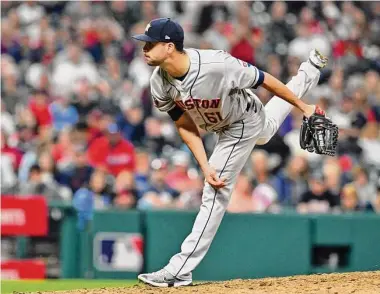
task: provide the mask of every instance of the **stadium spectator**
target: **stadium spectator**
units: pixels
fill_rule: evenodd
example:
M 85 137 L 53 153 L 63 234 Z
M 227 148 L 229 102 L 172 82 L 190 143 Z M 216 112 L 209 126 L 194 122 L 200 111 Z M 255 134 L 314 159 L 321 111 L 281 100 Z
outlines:
M 109 9 L 109 12 L 114 19 L 119 23 L 124 30 L 125 33 L 128 34 L 130 29 L 135 23 L 139 21 L 140 17 L 140 13 L 138 4 L 136 3 L 124 1 L 111 1 Z
M 268 27 L 268 35 L 272 37 L 267 41 L 271 47 L 271 51 L 279 54 L 284 55 L 286 51 L 284 50 L 289 42 L 294 39 L 295 33 L 293 27 L 286 21 L 287 7 L 287 3 L 282 1 L 273 2 L 270 8 L 270 11 L 272 19 Z
M 72 43 L 67 46 L 67 50 L 64 51 L 58 54 L 55 61 L 54 70 L 52 74 L 52 79 L 54 86 L 57 90 L 61 91 L 66 94 L 70 94 L 74 90 L 74 86 L 78 80 L 85 79 L 92 85 L 94 85 L 98 82 L 99 78 L 99 74 L 92 60 L 92 57 L 88 53 L 83 51 L 82 47 L 76 43 Z
M 233 191 L 230 202 L 226 210 L 231 213 L 242 213 L 253 212 L 255 211 L 254 206 L 254 202 L 252 196 L 253 189 L 249 179 L 246 174 L 239 174 L 237 180 L 234 191 Z
M 191 190 L 192 186 L 192 180 L 189 174 L 190 162 L 190 155 L 183 151 L 178 151 L 173 155 L 172 160 L 173 167 L 167 174 L 165 180 L 166 184 L 171 188 L 182 193 Z
M 279 208 L 278 203 L 278 196 L 276 191 L 272 186 L 267 183 L 259 183 L 254 189 L 252 194 L 254 203 L 254 206 L 255 212 L 274 212 L 278 211 Z
M 213 24 L 209 29 L 205 31 L 204 35 L 203 40 L 204 43 L 201 43 L 201 47 L 206 48 L 204 49 L 211 48 L 220 48 L 221 50 L 230 51 L 230 42 L 227 36 L 228 27 L 224 19 L 223 20 L 223 15 L 219 14 L 214 18 L 216 18 L 214 23 Z
M 103 114 L 100 110 L 96 109 L 92 111 L 91 111 L 87 117 L 86 121 L 82 120 L 81 124 L 77 124 L 76 129 L 78 132 L 86 136 L 81 136 L 85 140 L 87 144 L 85 145 L 89 146 L 93 141 L 94 140 L 102 136 L 103 132 L 106 128 L 106 124 L 108 124 Z
M 297 37 L 290 41 L 288 48 L 288 55 L 291 57 L 295 57 L 301 60 L 307 60 L 309 52 L 314 48 L 320 48 L 321 52 L 325 54 L 329 55 L 330 44 L 329 44 L 327 39 L 323 35 L 319 34 L 313 34 L 312 30 L 311 30 L 309 25 L 304 23 L 298 23 L 296 27 L 296 31 Z
M 56 142 L 52 144 L 51 149 L 51 153 L 54 160 L 61 169 L 63 169 L 71 162 L 71 158 L 73 150 L 73 147 L 76 142 L 74 141 L 73 134 L 73 130 L 69 128 L 65 128 L 57 134 L 56 141 Z
M 122 100 L 120 104 L 121 108 L 121 114 L 118 115 L 116 121 L 122 133 L 123 137 L 131 142 L 136 146 L 143 146 L 145 139 L 145 128 L 143 120 L 143 111 L 139 102 L 134 99 L 128 100 Z
M 301 196 L 307 189 L 308 163 L 305 157 L 297 155 L 291 158 L 287 165 L 283 170 L 278 173 L 273 182 L 273 186 L 275 189 L 279 198 L 277 202 L 284 206 L 295 206 L 299 201 Z
M 122 171 L 129 171 L 133 172 L 135 169 L 135 153 L 133 145 L 128 141 L 122 138 L 120 131 L 117 125 L 114 123 L 108 126 L 107 133 L 106 135 L 95 140 L 92 143 L 89 147 L 88 154 L 89 162 L 93 167 L 97 167 L 104 168 L 113 175 L 116 176 Z
M 79 118 L 78 115 L 76 108 L 69 104 L 69 102 L 68 98 L 64 97 L 58 97 L 54 102 L 50 104 L 49 108 L 50 114 L 52 118 L 54 130 L 60 132 L 63 128 L 72 126 L 73 125 L 77 122 Z
M 90 207 L 94 210 L 103 210 L 111 207 L 112 205 L 111 196 L 107 192 L 106 175 L 103 171 L 95 170 L 91 176 L 88 187 L 83 187 L 77 190 L 74 195 L 73 200 L 74 203 L 85 202 L 91 202 Z
M 247 3 L 243 2 L 237 7 L 236 21 L 234 24 L 233 29 L 229 31 L 228 37 L 230 42 L 231 50 L 230 48 L 231 55 L 237 58 L 247 62 L 251 64 L 255 64 L 255 39 L 260 38 L 262 33 L 258 28 L 253 27 L 251 17 L 250 10 Z
M 359 204 L 363 210 L 372 210 L 375 204 L 376 198 L 376 184 L 369 181 L 369 175 L 367 170 L 363 167 L 358 166 L 353 169 L 354 186 L 355 186 L 358 196 L 358 200 Z
M 326 188 L 334 195 L 338 196 L 340 193 L 342 185 L 342 171 L 338 160 L 333 158 L 332 159 L 326 160 L 323 165 L 322 170 L 323 175 L 326 180 Z
M 303 213 L 327 213 L 337 209 L 339 203 L 339 199 L 328 191 L 326 185 L 326 180 L 321 172 L 316 172 L 310 176 L 310 189 L 303 194 L 302 193 L 300 201 L 297 207 L 298 212 Z
M 16 129 L 15 120 L 14 122 L 14 117 L 6 110 L 5 105 L 3 101 L 1 101 L 1 109 L 0 128 L 3 130 L 9 135 L 13 135 L 15 133 Z
M 257 149 L 252 152 L 251 157 L 251 166 L 253 173 L 253 179 L 252 184 L 254 188 L 253 191 L 253 195 L 254 207 L 255 211 L 262 212 L 266 211 L 271 208 L 274 203 L 278 202 L 278 196 L 276 191 L 273 186 L 274 184 L 274 177 L 270 173 L 269 162 L 269 158 L 267 152 L 263 150 Z
M 342 189 L 342 193 L 340 197 L 341 199 L 341 208 L 343 212 L 350 212 L 359 211 L 360 209 L 358 198 L 358 197 L 355 186 L 352 184 L 346 184 Z
M 25 183 L 21 183 L 18 188 L 18 194 L 23 195 L 29 196 L 34 195 L 41 195 L 45 197 L 49 201 L 67 201 L 71 200 L 71 194 L 67 193 L 67 189 L 61 189 L 65 187 L 59 185 L 54 181 L 44 181 L 43 177 L 43 173 L 39 165 L 35 164 L 30 168 L 28 181 Z
M 149 153 L 142 149 L 137 149 L 136 152 L 136 167 L 135 176 L 136 188 L 140 195 L 149 188 L 150 184 L 149 183 L 149 177 L 151 165 L 151 162 L 150 162 L 152 158 Z
M 36 1 L 27 1 L 29 2 L 22 3 L 17 9 L 17 14 L 19 18 L 21 25 L 27 27 L 32 25 L 38 23 L 41 18 L 45 15 L 45 11 L 43 7 Z
M 172 140 L 164 135 L 164 125 L 162 120 L 158 118 L 152 116 L 147 118 L 144 123 L 145 127 L 146 138 L 145 145 L 151 154 L 153 154 L 158 157 L 163 153 L 163 150 L 166 145 L 172 145 Z
M 39 155 L 37 159 L 37 163 L 40 167 L 42 175 L 43 181 L 46 182 L 59 181 L 60 177 L 60 173 L 57 168 L 56 164 L 51 154 L 50 150 L 50 146 L 47 146 Z
M 84 79 L 79 79 L 75 84 L 76 86 L 74 90 L 73 88 L 73 99 L 72 104 L 76 109 L 80 118 L 85 117 L 96 108 L 98 107 L 98 103 L 90 96 L 93 96 L 93 92 L 91 91 L 91 87 L 90 83 L 87 79 L 83 78 Z
M 112 201 L 111 197 L 107 194 L 106 183 L 106 175 L 102 171 L 96 170 L 92 175 L 90 181 L 89 187 L 84 187 L 80 189 L 74 194 L 73 201 L 73 205 L 76 210 L 78 214 L 77 227 L 80 230 L 84 230 L 89 222 L 93 219 L 94 211 L 106 209 L 111 207 Z
M 182 193 L 177 197 L 174 199 L 174 203 L 173 204 L 172 209 L 189 210 L 198 210 L 202 202 L 201 203 L 202 198 L 203 184 L 204 184 L 203 180 L 201 177 L 197 177 L 193 179 L 191 187 L 192 188 L 187 191 Z
M 98 107 L 100 111 L 109 115 L 114 116 L 118 115 L 120 111 L 120 107 L 118 106 L 118 102 L 114 97 L 113 98 L 111 85 L 106 81 L 102 80 L 94 87 L 98 98 L 99 104 L 98 102 Z
M 267 153 L 263 150 L 257 149 L 259 150 L 254 150 L 251 155 L 251 168 L 253 172 L 254 177 L 253 180 L 253 186 L 256 186 L 260 184 L 267 184 L 271 185 L 273 180 L 273 179 L 270 173 L 269 162 L 269 158 Z
M 92 135 L 89 130 L 89 128 L 86 122 L 79 121 L 73 128 L 72 128 L 70 133 L 71 135 L 71 142 L 75 145 L 82 146 L 86 148 L 90 145 L 92 139 Z M 100 132 L 97 136 L 101 136 Z
M 91 176 L 93 172 L 93 168 L 88 164 L 87 154 L 86 151 L 85 146 L 81 145 L 75 145 L 73 149 L 73 154 L 69 164 L 66 165 L 64 169 L 63 168 L 60 177 L 60 183 L 70 188 L 74 194 L 78 189 L 86 186 L 90 181 Z
M 46 143 L 39 143 L 35 148 L 31 148 L 23 155 L 18 171 L 18 176 L 19 182 L 25 182 L 28 180 L 29 176 L 30 169 L 33 165 L 37 164 L 38 159 L 43 152 L 45 152 L 50 153 L 47 151 L 48 147 Z
M 7 155 L 3 154 L 1 154 L 1 160 L 0 164 L 1 172 L 0 179 L 1 189 L 1 193 L 4 195 L 8 194 L 12 194 L 16 191 L 13 190 L 17 183 L 17 179 L 12 162 L 11 158 Z
M 52 119 L 51 115 L 49 111 L 49 99 L 46 93 L 42 91 L 36 90 L 34 93 L 33 97 L 30 99 L 29 108 L 32 113 L 36 119 L 37 125 L 38 126 L 44 126 L 49 125 L 52 123 Z
M 380 131 L 379 124 L 375 122 L 371 122 L 366 125 L 362 131 L 361 136 L 358 143 L 361 148 L 362 148 L 363 152 L 363 159 L 366 164 L 376 166 L 380 170 L 380 153 L 377 151 L 380 150 Z
M 168 173 L 168 165 L 167 161 L 163 159 L 157 158 L 152 161 L 151 166 L 151 171 L 149 179 L 149 184 L 148 188 L 144 191 L 142 196 L 138 203 L 138 208 L 143 209 L 156 209 L 171 208 L 173 203 L 174 199 L 178 197 L 180 193 L 177 191 L 169 187 L 165 181 L 166 177 Z
M 11 161 L 14 170 L 17 171 L 20 165 L 23 155 L 23 154 L 18 148 L 10 146 L 9 143 L 9 138 L 8 134 L 5 133 L 3 129 L 1 129 L 1 156 L 5 155 L 8 156 Z
M 126 171 L 122 171 L 117 175 L 115 182 L 114 191 L 115 195 L 113 201 L 115 207 L 121 209 L 131 209 L 136 207 L 139 196 L 135 186 L 135 182 L 133 173 Z

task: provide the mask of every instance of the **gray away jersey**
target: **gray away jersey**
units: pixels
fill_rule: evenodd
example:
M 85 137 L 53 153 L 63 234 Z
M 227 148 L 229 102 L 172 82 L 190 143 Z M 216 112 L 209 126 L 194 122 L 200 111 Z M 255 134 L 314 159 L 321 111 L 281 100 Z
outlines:
M 259 110 L 263 105 L 257 96 L 253 94 L 250 88 L 255 88 L 263 82 L 263 73 L 255 67 L 232 56 L 227 52 L 219 50 L 207 50 L 185 49 L 190 58 L 190 68 L 186 76 L 183 81 L 175 79 L 158 67 L 154 71 L 150 79 L 152 96 L 155 106 L 161 111 L 167 112 L 177 105 L 189 113 L 197 125 L 201 128 L 207 131 L 217 131 L 241 119 L 246 111 L 248 101 L 253 102 L 252 106 Z

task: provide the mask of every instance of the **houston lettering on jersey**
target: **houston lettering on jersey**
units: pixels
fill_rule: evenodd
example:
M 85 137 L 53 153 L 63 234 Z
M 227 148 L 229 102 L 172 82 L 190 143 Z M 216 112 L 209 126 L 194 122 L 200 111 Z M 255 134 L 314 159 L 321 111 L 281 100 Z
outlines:
M 192 98 L 194 99 L 189 99 L 184 102 L 180 100 L 174 102 L 178 105 L 178 106 L 182 108 L 182 109 L 189 110 L 196 108 L 210 109 L 215 109 L 219 108 L 220 104 L 220 98 L 208 99 Z

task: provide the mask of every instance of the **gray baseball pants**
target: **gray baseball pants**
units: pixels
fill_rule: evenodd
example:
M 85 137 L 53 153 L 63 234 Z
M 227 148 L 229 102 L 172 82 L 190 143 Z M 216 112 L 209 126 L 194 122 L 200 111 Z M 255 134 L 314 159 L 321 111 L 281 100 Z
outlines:
M 215 168 L 219 177 L 226 178 L 226 186 L 220 189 L 215 190 L 206 182 L 203 190 L 202 203 L 191 232 L 183 242 L 181 247 L 181 251 L 173 256 L 165 267 L 168 272 L 180 279 L 191 279 L 191 273 L 202 260 L 208 251 L 224 215 L 227 207 L 238 175 L 244 166 L 250 155 L 255 144 L 261 145 L 267 143 L 277 131 L 284 120 L 294 107 L 280 98 L 275 96 L 268 102 L 266 106 L 254 113 L 254 109 L 250 109 L 240 121 L 234 123 L 228 128 L 220 133 L 214 150 L 209 160 L 210 165 Z M 302 63 L 296 76 L 293 77 L 286 86 L 294 92 L 300 99 L 319 82 L 320 71 L 307 62 Z

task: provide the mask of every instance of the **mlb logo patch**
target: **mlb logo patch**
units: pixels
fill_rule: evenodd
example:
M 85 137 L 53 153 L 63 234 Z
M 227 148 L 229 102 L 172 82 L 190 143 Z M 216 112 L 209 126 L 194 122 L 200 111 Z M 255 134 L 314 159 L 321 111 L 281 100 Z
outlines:
M 102 271 L 116 271 L 137 272 L 141 271 L 143 264 L 143 239 L 140 233 L 124 233 L 100 232 L 95 235 L 94 242 L 94 265 L 97 270 Z
M 239 59 L 237 59 L 240 64 L 244 67 L 252 67 L 252 64 L 249 63 L 241 60 Z

